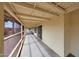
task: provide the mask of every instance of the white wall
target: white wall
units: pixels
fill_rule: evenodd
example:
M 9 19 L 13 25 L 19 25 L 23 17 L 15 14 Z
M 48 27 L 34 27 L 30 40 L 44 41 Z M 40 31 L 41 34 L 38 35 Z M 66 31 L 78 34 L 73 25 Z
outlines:
M 53 19 L 48 22 L 45 22 L 43 25 L 43 30 L 42 28 L 43 32 L 42 30 L 43 34 L 42 33 L 43 38 L 43 42 L 47 45 L 60 56 L 64 56 L 64 16 L 63 15 L 61 16 L 56 17 L 58 16 L 56 16 L 52 18 Z
M 79 10 L 76 10 L 72 12 L 64 15 L 65 16 L 53 17 L 51 21 L 47 22 L 46 21 L 43 25 L 43 32 L 42 30 L 43 34 L 43 42 L 46 44 L 59 55 L 62 56 L 66 56 L 70 53 L 71 53 L 76 56 L 79 57 Z

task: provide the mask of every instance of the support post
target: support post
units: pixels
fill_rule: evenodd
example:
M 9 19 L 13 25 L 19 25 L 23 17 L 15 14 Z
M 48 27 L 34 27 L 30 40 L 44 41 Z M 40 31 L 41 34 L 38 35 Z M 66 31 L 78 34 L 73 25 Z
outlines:
M 0 3 L 0 57 L 3 57 L 4 55 L 4 14 L 3 3 Z

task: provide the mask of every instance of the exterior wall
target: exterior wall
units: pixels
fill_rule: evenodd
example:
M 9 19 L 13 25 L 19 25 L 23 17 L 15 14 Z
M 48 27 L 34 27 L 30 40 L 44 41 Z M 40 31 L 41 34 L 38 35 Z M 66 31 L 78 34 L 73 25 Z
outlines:
M 70 25 L 71 23 L 70 28 L 71 26 L 70 31 L 70 36 L 71 34 L 70 39 L 70 44 L 71 42 L 70 47 L 71 48 L 70 51 L 71 53 L 76 56 L 79 57 L 79 10 L 77 10 L 70 13 L 71 14 L 70 19 Z
M 4 44 L 3 40 L 4 36 L 4 27 L 3 29 L 4 25 L 3 26 L 4 22 L 3 24 L 4 16 L 3 6 L 1 2 L 0 5 L 0 56 L 3 56 L 4 52 L 2 51 L 4 51 L 4 47 L 3 42 Z
M 79 57 L 79 51 L 78 53 L 79 49 L 79 35 L 78 37 L 79 33 L 79 10 L 76 10 L 72 12 L 64 15 L 62 18 L 62 16 L 60 17 L 55 17 L 50 21 L 43 24 L 43 42 L 46 44 L 60 56 L 66 56 L 70 53 L 71 53 L 76 56 Z
M 48 44 L 48 48 L 49 47 L 54 51 L 60 56 L 64 56 L 64 15 L 60 15 L 62 16 L 57 16 L 53 17 L 50 21 L 44 23 L 42 27 L 42 33 L 43 41 L 47 46 Z
M 65 14 L 64 18 L 65 16 L 64 21 L 64 47 L 65 51 L 64 52 L 65 56 L 66 56 L 70 53 L 78 57 L 79 57 L 79 51 L 78 53 L 79 49 L 79 35 L 78 37 L 79 33 L 79 10 L 76 10 L 68 14 Z

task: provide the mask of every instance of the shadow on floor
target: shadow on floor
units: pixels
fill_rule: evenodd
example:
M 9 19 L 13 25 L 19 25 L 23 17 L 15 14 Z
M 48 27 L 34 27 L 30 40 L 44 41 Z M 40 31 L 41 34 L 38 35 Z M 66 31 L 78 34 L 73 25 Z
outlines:
M 45 49 L 51 57 L 61 57 L 57 54 L 51 49 L 44 43 L 37 37 L 34 35 L 35 37 L 39 42 Z

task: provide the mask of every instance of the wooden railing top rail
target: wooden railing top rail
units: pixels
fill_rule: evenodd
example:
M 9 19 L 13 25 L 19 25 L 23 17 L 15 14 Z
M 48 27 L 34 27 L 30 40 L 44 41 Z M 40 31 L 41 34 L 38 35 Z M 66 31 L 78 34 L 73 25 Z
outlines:
M 9 38 L 10 38 L 19 34 L 21 34 L 21 32 L 17 32 L 19 33 L 16 33 L 4 38 L 4 41 L 8 39 Z M 23 32 L 24 32 L 24 31 L 23 30 Z

